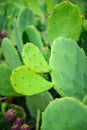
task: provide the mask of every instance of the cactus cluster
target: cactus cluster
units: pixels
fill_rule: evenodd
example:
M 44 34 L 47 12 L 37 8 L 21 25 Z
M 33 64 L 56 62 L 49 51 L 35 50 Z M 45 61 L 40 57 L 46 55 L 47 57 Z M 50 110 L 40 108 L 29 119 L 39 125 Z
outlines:
M 24 0 L 22 1 L 27 7 L 23 8 L 23 5 L 19 6 L 15 3 L 15 5 L 17 8 L 21 7 L 21 11 L 16 16 L 14 13 L 15 19 L 13 25 L 9 19 L 8 13 L 5 12 L 7 23 L 9 23 L 7 27 L 5 23 L 6 29 L 3 28 L 0 21 L 0 43 L 3 42 L 0 45 L 0 106 L 0 129 L 22 130 L 30 130 L 36 127 L 36 130 L 51 130 L 87 130 L 87 55 L 87 35 L 87 10 L 83 17 L 82 13 L 87 9 L 84 7 L 84 3 L 87 3 L 86 0 L 72 0 L 68 1 L 56 0 L 32 0 L 24 2 Z M 1 7 L 5 7 L 10 1 L 0 6 L 0 19 L 3 15 Z M 13 103 L 17 103 L 23 107 L 19 107 Z M 1 103 L 5 100 L 9 103 L 5 103 Z M 8 99 L 10 95 L 11 100 L 10 102 Z M 14 32 L 14 38 L 12 37 Z M 78 6 L 75 4 L 77 2 Z M 9 26 L 11 28 L 8 30 Z M 12 101 L 13 104 L 10 103 Z M 24 107 L 24 109 L 21 108 Z

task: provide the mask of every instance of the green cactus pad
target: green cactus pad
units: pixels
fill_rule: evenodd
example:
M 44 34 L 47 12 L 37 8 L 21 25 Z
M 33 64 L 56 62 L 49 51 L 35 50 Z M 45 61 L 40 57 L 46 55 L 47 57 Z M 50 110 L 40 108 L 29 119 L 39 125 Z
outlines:
M 40 109 L 40 113 L 41 113 L 45 110 L 47 106 L 50 102 L 50 101 L 54 100 L 53 99 L 50 93 L 46 91 L 47 92 L 45 92 L 31 96 L 27 96 L 26 99 L 26 104 L 29 111 L 32 117 L 36 119 L 37 115 L 37 110 Z
M 11 81 L 12 85 L 16 92 L 20 93 L 24 95 L 32 95 L 40 93 L 49 89 L 52 87 L 52 83 L 47 81 L 39 75 L 32 70 L 28 69 L 30 68 L 25 66 L 21 66 L 19 67 L 12 72 L 11 77 Z
M 26 27 L 25 32 L 26 37 L 27 35 L 28 42 L 30 42 L 34 44 L 41 50 L 42 50 L 43 46 L 43 45 L 40 33 L 39 32 L 33 25 L 30 25 Z
M 34 15 L 31 10 L 28 9 L 30 8 L 25 7 L 27 8 L 25 8 L 21 11 L 18 19 L 19 21 L 18 20 L 19 24 L 19 25 L 21 33 L 23 33 L 26 27 L 26 26 L 34 24 Z
M 34 24 L 34 16 L 31 10 L 30 10 L 26 7 L 27 8 L 23 8 L 20 12 L 20 14 L 18 18 L 19 19 L 15 19 L 14 24 L 14 29 L 15 39 L 18 50 L 20 53 L 21 56 L 23 45 L 23 38 L 22 40 L 23 33 L 26 27 L 27 26 L 33 24 Z
M 80 99 L 84 99 L 83 98 L 87 92 L 87 61 L 86 56 L 83 50 L 83 49 L 80 48 L 76 42 L 70 39 L 66 38 L 60 37 L 53 42 L 51 52 L 50 62 L 50 66 L 52 69 L 52 74 L 51 72 L 52 77 L 52 81 L 54 85 L 54 87 L 58 93 L 62 96 L 72 96 L 76 97 Z
M 23 45 L 22 36 L 22 32 L 21 32 L 19 24 L 17 19 L 15 19 L 14 22 L 14 32 L 15 40 L 18 50 L 21 56 Z
M 41 16 L 43 15 L 44 11 L 42 8 L 44 8 L 44 2 L 46 1 L 42 0 L 29 0 L 29 2 L 27 3 L 30 10 L 32 10 L 33 13 Z
M 82 26 L 83 21 L 82 18 L 81 14 L 80 13 L 79 8 L 75 5 L 68 1 L 63 1 L 65 2 L 62 2 L 55 7 L 52 13 L 49 17 L 48 22 L 48 34 L 50 43 L 52 44 L 52 41 L 56 38 L 62 36 L 69 38 L 71 38 L 75 40 L 76 42 L 79 38 Z
M 19 56 L 17 51 L 15 47 L 13 46 L 11 42 L 8 38 L 4 38 L 2 42 L 2 51 L 5 58 L 11 69 L 14 69 L 19 66 L 23 64 L 22 63 Z
M 42 125 L 41 130 L 52 130 L 50 129 L 55 130 L 87 130 L 87 109 L 86 105 L 83 104 L 78 100 L 72 97 L 64 97 L 66 98 L 57 99 L 50 103 L 46 109 L 42 116 Z
M 38 46 L 37 48 L 34 44 L 30 43 L 28 43 L 24 45 L 22 53 L 23 60 L 25 64 L 26 65 L 31 69 L 37 72 L 43 72 L 41 73 L 45 72 L 49 72 L 50 70 L 50 68 L 45 60 L 45 59 L 38 48 Z
M 10 82 L 10 77 L 11 71 L 9 67 L 7 66 L 0 65 L 0 95 L 5 96 L 18 96 L 16 97 L 20 96 L 21 96 L 21 95 L 15 92 Z

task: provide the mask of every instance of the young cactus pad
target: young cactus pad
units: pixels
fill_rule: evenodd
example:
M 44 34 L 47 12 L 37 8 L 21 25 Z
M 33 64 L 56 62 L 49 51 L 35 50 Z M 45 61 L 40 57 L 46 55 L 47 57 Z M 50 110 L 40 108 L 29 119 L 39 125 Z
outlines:
M 55 7 L 51 15 L 49 16 L 48 21 L 48 32 L 49 40 L 51 43 L 52 45 L 53 40 L 58 37 L 63 36 L 69 38 L 73 38 L 76 42 L 79 38 L 82 26 L 83 21 L 78 7 L 76 6 L 78 5 L 75 5 L 68 1 L 63 1 L 65 2 L 62 2 Z
M 41 130 L 87 130 L 87 106 L 83 104 L 78 100 L 72 97 L 64 97 L 66 98 L 56 99 L 48 105 L 48 106 L 42 116 L 42 125 Z
M 28 69 L 30 68 L 26 66 L 21 66 L 19 67 L 12 72 L 11 77 L 11 81 L 12 85 L 16 92 L 20 93 L 24 95 L 32 95 L 40 93 L 49 89 L 52 87 L 52 83 L 47 81 L 39 75 L 32 70 Z
M 83 98 L 87 92 L 87 61 L 86 56 L 83 50 L 84 49 L 81 49 L 75 41 L 71 39 L 61 37 L 59 38 L 58 38 L 53 42 L 51 50 L 50 65 L 50 66 L 52 70 L 51 77 L 52 75 L 52 81 L 54 85 L 55 90 L 61 95 L 64 96 L 72 96 L 76 97 L 80 99 L 84 99 Z
M 47 63 L 45 59 L 38 48 L 38 47 L 31 43 L 28 43 L 24 45 L 22 53 L 23 60 L 26 66 L 27 66 L 31 69 L 37 72 L 43 72 L 41 73 L 48 72 L 50 71 L 50 68 Z

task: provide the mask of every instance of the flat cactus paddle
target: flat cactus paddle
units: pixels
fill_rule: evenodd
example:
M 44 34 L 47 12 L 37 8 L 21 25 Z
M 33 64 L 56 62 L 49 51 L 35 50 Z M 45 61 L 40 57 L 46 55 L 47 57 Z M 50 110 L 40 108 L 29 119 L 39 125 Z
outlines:
M 29 69 L 29 67 L 25 66 L 21 66 L 16 69 L 14 70 L 13 71 L 11 75 L 11 83 L 15 91 L 21 94 L 26 95 L 34 95 L 45 91 L 51 88 L 52 87 L 52 83 L 48 81 L 43 78 L 38 74 L 34 71 Z
M 59 38 L 55 39 L 52 45 L 51 52 L 50 62 L 50 66 L 52 70 L 51 77 L 52 75 L 52 81 L 54 85 L 55 90 L 62 96 L 72 96 L 76 97 L 80 99 L 84 99 L 83 98 L 87 92 L 87 61 L 85 53 L 78 45 L 74 40 L 66 38 L 61 37 Z
M 45 59 L 40 51 L 38 47 L 31 43 L 28 43 L 24 45 L 22 53 L 23 60 L 25 65 L 29 67 L 31 69 L 37 72 L 43 73 L 51 71 L 50 70 L 50 68 Z
M 42 116 L 42 123 L 41 130 L 87 130 L 87 106 L 83 104 L 78 100 L 72 97 L 63 97 L 65 98 L 56 99 L 48 105 Z
M 56 6 L 55 7 L 48 19 L 48 35 L 50 43 L 51 45 L 55 38 L 56 38 L 61 36 L 74 39 L 76 41 L 78 40 L 81 32 L 83 21 L 82 15 L 80 13 L 78 6 L 68 1 L 64 1 L 62 2 Z

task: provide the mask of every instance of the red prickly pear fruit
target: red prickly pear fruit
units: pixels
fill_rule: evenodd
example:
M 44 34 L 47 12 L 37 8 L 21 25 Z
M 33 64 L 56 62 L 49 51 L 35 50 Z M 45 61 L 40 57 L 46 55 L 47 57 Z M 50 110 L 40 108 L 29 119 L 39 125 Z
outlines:
M 7 122 L 13 121 L 15 119 L 16 115 L 16 111 L 12 109 L 9 109 L 5 114 L 4 120 Z
M 6 30 L 2 30 L 0 34 L 0 38 L 2 39 L 6 37 L 7 35 Z
M 20 130 L 20 127 L 17 123 L 15 126 L 14 124 L 11 128 L 11 130 Z
M 18 117 L 14 120 L 13 125 L 17 125 L 18 123 L 19 126 L 23 124 L 24 122 L 23 118 Z

